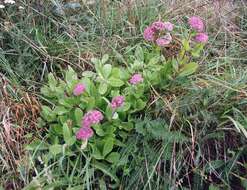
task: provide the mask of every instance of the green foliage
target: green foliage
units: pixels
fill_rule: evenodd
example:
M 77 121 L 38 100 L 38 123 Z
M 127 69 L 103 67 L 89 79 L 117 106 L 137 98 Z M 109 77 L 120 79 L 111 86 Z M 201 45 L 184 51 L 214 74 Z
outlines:
M 182 31 L 180 42 L 182 47 L 174 57 L 164 56 L 161 51 L 146 44 L 139 44 L 139 40 L 144 27 L 158 18 L 164 19 L 162 15 L 168 15 L 170 21 L 185 19 L 178 12 L 189 12 L 185 4 L 172 13 L 168 4 L 161 5 L 159 0 L 149 0 L 141 2 L 125 4 L 125 1 L 104 1 L 94 4 L 87 4 L 95 1 L 86 1 L 80 4 L 52 0 L 54 1 L 16 1 L 16 5 L 8 5 L 6 9 L 0 9 L 1 21 L 0 38 L 1 44 L 0 59 L 1 87 L 0 92 L 1 107 L 10 111 L 11 143 L 15 142 L 18 152 L 7 150 L 10 141 L 6 141 L 5 121 L 9 121 L 6 111 L 0 113 L 1 124 L 0 137 L 1 148 L 0 153 L 0 189 L 16 188 L 33 189 L 112 189 L 121 183 L 121 188 L 126 189 L 247 189 L 246 142 L 246 54 L 245 41 L 247 24 L 246 7 L 242 1 L 233 3 L 234 11 L 221 18 L 215 17 L 208 8 L 206 15 L 211 15 L 207 28 L 212 44 L 205 49 L 201 44 L 196 45 L 189 42 L 187 28 L 181 25 L 175 25 L 175 31 Z M 18 136 L 13 133 L 18 126 L 15 120 L 18 115 L 13 108 L 14 103 L 23 103 L 18 94 L 22 89 L 38 96 L 43 103 L 41 117 L 45 118 L 37 125 L 42 129 L 42 133 L 34 130 L 25 136 L 40 136 L 40 140 L 34 140 L 25 147 L 30 155 L 22 154 L 24 141 L 20 141 Z M 101 124 L 92 126 L 95 134 L 87 143 L 76 140 L 75 135 L 80 126 L 83 117 L 90 109 L 101 110 L 105 117 Z M 125 103 L 114 115 L 108 105 L 112 98 L 118 94 L 127 95 Z M 145 82 L 133 88 L 127 82 L 133 73 L 142 73 Z M 73 88 L 77 82 L 83 82 L 87 87 L 86 94 L 76 98 L 72 94 Z M 42 88 L 43 97 L 38 93 L 41 83 L 46 79 L 48 71 L 54 73 L 48 75 L 47 87 Z M 92 55 L 97 57 L 106 53 L 110 54 L 99 60 L 95 59 L 95 64 L 89 61 Z M 222 20 L 228 26 L 234 25 L 234 31 L 220 25 Z M 187 77 L 198 71 L 198 59 L 200 63 L 200 71 L 197 76 Z M 68 65 L 74 68 L 64 74 L 64 68 Z M 8 96 L 6 102 L 5 85 L 6 80 Z M 29 128 L 25 118 L 25 126 L 21 131 Z M 116 67 L 118 63 L 126 65 L 121 67 Z M 84 71 L 89 68 L 96 71 Z M 18 9 L 20 4 L 25 9 Z M 205 14 L 199 11 L 201 16 Z
M 120 165 L 118 163 L 120 156 L 117 150 L 124 146 L 134 126 L 135 118 L 140 112 L 144 110 L 151 95 L 150 87 L 154 87 L 158 90 L 164 88 L 165 83 L 168 85 L 171 78 L 181 77 L 185 77 L 195 72 L 197 67 L 196 63 L 184 63 L 181 69 L 177 70 L 173 65 L 177 63 L 176 58 L 166 59 L 155 49 L 143 48 L 139 45 L 137 45 L 132 55 L 129 56 L 129 63 L 127 68 L 112 65 L 107 54 L 100 59 L 93 58 L 91 60 L 95 67 L 95 72 L 85 70 L 82 74 L 82 78 L 78 78 L 76 73 L 70 66 L 65 73 L 64 80 L 58 79 L 52 74 L 48 74 L 48 84 L 41 89 L 41 93 L 51 104 L 51 106 L 43 106 L 41 115 L 43 119 L 49 126 L 48 140 L 50 145 L 49 150 L 50 154 L 54 156 L 71 154 L 74 151 L 81 151 L 80 148 L 88 155 L 92 156 L 92 163 L 93 165 L 100 160 L 104 167 L 111 166 L 113 174 Z M 163 126 L 154 121 L 151 123 L 140 123 L 135 124 L 136 131 L 145 136 L 150 135 L 155 139 L 160 139 L 172 142 L 186 141 L 187 139 L 180 132 L 170 131 L 167 126 Z M 74 137 L 81 126 L 81 122 L 84 114 L 91 110 L 99 110 L 104 116 L 104 120 L 100 124 L 91 126 L 95 132 L 94 136 L 87 141 L 79 141 Z M 123 96 L 125 100 L 123 105 L 115 110 L 110 105 L 111 99 L 119 95 Z M 135 85 L 130 83 L 129 80 L 134 73 L 138 73 L 143 77 L 144 81 L 140 81 L 140 83 Z M 85 85 L 85 92 L 78 96 L 73 94 L 73 90 L 78 83 Z

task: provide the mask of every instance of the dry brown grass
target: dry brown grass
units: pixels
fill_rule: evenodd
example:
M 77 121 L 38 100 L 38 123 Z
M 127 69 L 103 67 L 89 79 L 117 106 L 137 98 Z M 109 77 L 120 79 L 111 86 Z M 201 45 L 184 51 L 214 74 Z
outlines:
M 0 99 L 0 166 L 3 168 L 0 172 L 1 175 L 5 173 L 11 173 L 12 177 L 9 181 L 6 181 L 5 188 L 8 189 L 19 189 L 21 184 L 19 184 L 19 180 L 14 178 L 18 175 L 18 167 L 28 167 L 27 161 L 27 154 L 23 146 L 31 142 L 39 133 L 42 129 L 37 128 L 37 119 L 39 116 L 40 108 L 40 104 L 37 98 L 34 94 L 22 91 L 18 92 L 20 96 L 19 101 L 15 100 L 8 90 L 9 84 L 8 80 L 2 76 L 0 83 L 1 87 L 0 92 L 1 101 Z M 17 89 L 14 91 L 17 92 Z M 26 163 L 27 165 L 23 165 Z

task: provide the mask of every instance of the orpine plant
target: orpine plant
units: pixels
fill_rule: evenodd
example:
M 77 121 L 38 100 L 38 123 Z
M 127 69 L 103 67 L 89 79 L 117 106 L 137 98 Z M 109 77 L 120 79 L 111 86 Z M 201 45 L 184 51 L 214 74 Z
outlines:
M 49 74 L 48 79 L 48 85 L 43 87 L 41 91 L 43 95 L 53 103 L 54 107 L 43 106 L 42 117 L 50 126 L 51 134 L 58 138 L 57 144 L 65 143 L 67 146 L 75 148 L 79 145 L 86 150 L 92 150 L 92 155 L 95 159 L 100 160 L 104 159 L 112 163 L 116 163 L 119 156 L 117 152 L 115 152 L 115 148 L 124 145 L 125 138 L 128 136 L 128 132 L 133 128 L 133 124 L 131 115 L 143 109 L 148 101 L 148 96 L 144 92 L 145 83 L 141 73 L 131 74 L 127 70 L 116 67 L 106 63 L 108 60 L 108 55 L 105 55 L 101 60 L 97 59 L 91 60 L 95 64 L 96 72 L 86 71 L 82 74 L 83 76 L 80 80 L 74 70 L 70 67 L 65 74 L 65 80 L 56 79 L 53 74 Z
M 182 45 L 180 50 L 176 56 L 172 57 L 165 57 L 161 52 L 173 42 L 173 37 L 175 33 L 174 25 L 169 22 L 156 21 L 144 31 L 144 38 L 148 41 L 154 44 L 152 50 L 148 47 L 142 48 L 138 45 L 135 49 L 134 55 L 129 55 L 127 67 L 117 66 L 111 66 L 108 54 L 104 55 L 102 59 L 93 58 L 92 61 L 95 67 L 95 72 L 91 71 L 84 71 L 79 79 L 74 70 L 70 67 L 65 73 L 65 80 L 57 79 L 50 73 L 48 79 L 48 85 L 44 86 L 41 91 L 44 96 L 51 102 L 53 106 L 43 106 L 42 117 L 45 122 L 49 125 L 49 132 L 50 154 L 55 156 L 65 151 L 73 152 L 74 150 L 86 152 L 95 160 L 100 160 L 104 164 L 111 164 L 117 167 L 121 165 L 119 162 L 120 155 L 118 149 L 125 146 L 125 142 L 134 126 L 135 118 L 142 113 L 151 97 L 151 88 L 163 89 L 172 80 L 190 75 L 196 71 L 198 64 L 195 62 L 207 40 L 205 36 L 197 36 L 203 34 L 195 31 L 189 32 L 188 39 L 181 39 Z M 63 148 L 65 144 L 65 150 Z

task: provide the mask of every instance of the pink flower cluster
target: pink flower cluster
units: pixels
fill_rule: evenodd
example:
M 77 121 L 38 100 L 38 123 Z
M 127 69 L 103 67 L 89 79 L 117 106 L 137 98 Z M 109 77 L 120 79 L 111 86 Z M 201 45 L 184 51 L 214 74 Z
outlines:
M 201 18 L 196 16 L 193 16 L 189 18 L 188 22 L 191 27 L 192 28 L 198 32 L 202 32 L 204 28 L 204 24 Z
M 83 140 L 85 141 L 92 137 L 94 133 L 92 129 L 89 127 L 84 127 L 80 128 L 78 132 L 76 134 L 76 138 L 79 140 Z
M 197 34 L 196 35 L 194 38 L 195 40 L 196 41 L 200 43 L 206 43 L 208 40 L 208 35 L 204 33 L 199 33 Z
M 151 28 L 155 31 L 165 31 L 163 30 L 172 31 L 173 29 L 173 24 L 172 24 L 169 22 L 167 22 L 158 21 L 154 22 L 151 26 Z
M 157 45 L 161 47 L 162 47 L 169 44 L 172 40 L 172 38 L 170 34 L 169 33 L 167 34 L 166 35 L 161 37 L 156 40 Z
M 97 110 L 92 110 L 85 114 L 84 118 L 83 116 L 82 125 L 84 127 L 90 127 L 91 125 L 98 124 L 102 119 L 103 121 L 103 116 L 101 112 Z
M 205 33 L 203 33 L 204 29 L 204 24 L 201 18 L 196 16 L 193 16 L 189 18 L 188 22 L 191 28 L 195 30 L 197 32 L 199 32 L 195 35 L 194 39 L 196 42 L 201 43 L 206 43 L 208 40 L 208 35 Z
M 172 40 L 171 35 L 168 33 L 167 35 L 166 32 L 171 32 L 173 29 L 173 24 L 169 22 L 155 21 L 157 22 L 152 23 L 150 27 L 149 25 L 144 31 L 143 35 L 145 40 L 151 42 L 157 42 L 155 43 L 159 46 L 164 46 L 169 44 Z
M 129 83 L 133 84 L 134 85 L 138 84 L 144 81 L 143 80 L 143 79 L 141 74 L 134 74 L 129 81 Z
M 117 96 L 113 98 L 111 102 L 111 106 L 113 110 L 114 109 L 118 108 L 122 106 L 124 102 L 124 97 L 122 96 Z
M 91 128 L 92 125 L 100 123 L 101 120 L 103 120 L 103 116 L 101 112 L 97 110 L 92 110 L 85 114 L 82 120 L 82 126 L 76 134 L 76 138 L 80 140 L 86 140 L 93 136 L 93 130 Z
M 151 27 L 147 27 L 144 31 L 144 35 L 143 33 L 144 37 L 144 39 L 147 41 L 151 41 L 149 42 L 154 41 L 155 36 L 155 32 Z
M 85 90 L 85 85 L 81 83 L 79 83 L 74 87 L 73 94 L 76 96 L 78 96 L 82 94 Z

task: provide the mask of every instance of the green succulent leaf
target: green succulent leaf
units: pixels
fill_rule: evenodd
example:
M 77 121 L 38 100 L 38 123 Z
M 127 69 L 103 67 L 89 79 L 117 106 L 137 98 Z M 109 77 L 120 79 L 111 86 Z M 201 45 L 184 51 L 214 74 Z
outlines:
M 120 158 L 120 154 L 117 152 L 111 152 L 106 158 L 106 159 L 108 162 L 116 164 L 119 160 Z
M 188 64 L 186 64 L 180 69 L 179 76 L 182 77 L 190 75 L 196 72 L 197 69 L 199 65 L 197 63 L 193 62 L 192 62 Z
M 76 123 L 79 127 L 81 124 L 81 123 L 83 116 L 83 112 L 80 108 L 76 108 L 74 112 Z
M 92 144 L 92 148 L 93 152 L 92 155 L 95 159 L 100 160 L 104 158 L 102 155 L 101 151 L 100 150 L 97 145 L 98 144 Z
M 75 140 L 72 136 L 71 130 L 67 124 L 68 123 L 64 123 L 63 126 L 63 136 L 64 140 L 67 145 L 72 145 L 75 141 Z
M 112 151 L 114 143 L 114 139 L 110 137 L 106 139 L 105 140 L 105 141 L 103 149 L 103 155 L 104 157 Z
M 54 112 L 58 115 L 63 115 L 69 112 L 70 110 L 69 109 L 62 106 L 57 106 L 54 110 Z
M 110 85 L 114 87 L 120 87 L 124 85 L 124 82 L 121 80 L 120 79 L 111 77 L 109 80 Z
M 101 62 L 103 64 L 104 64 L 109 60 L 109 56 L 110 55 L 107 54 L 103 55 Z
M 56 144 L 54 145 L 49 146 L 49 150 L 51 154 L 55 156 L 56 155 L 60 153 L 62 153 L 62 145 Z
M 102 68 L 104 78 L 107 79 L 110 75 L 112 70 L 112 66 L 110 64 L 106 64 L 103 66 L 103 70 Z
M 99 86 L 98 90 L 101 95 L 104 95 L 107 91 L 108 87 L 107 83 L 103 82 L 102 81 L 99 85 Z
M 139 44 L 136 48 L 135 52 L 135 56 L 138 61 L 143 62 L 144 60 L 144 54 L 143 50 Z

